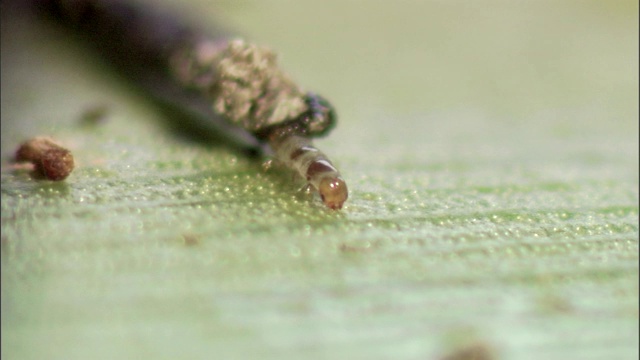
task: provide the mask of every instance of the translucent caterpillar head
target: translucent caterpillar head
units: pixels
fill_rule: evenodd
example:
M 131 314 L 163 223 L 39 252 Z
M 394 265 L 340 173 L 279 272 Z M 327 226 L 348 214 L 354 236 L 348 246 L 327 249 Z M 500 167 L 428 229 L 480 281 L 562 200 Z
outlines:
M 339 177 L 327 177 L 322 180 L 319 185 L 318 191 L 324 204 L 328 207 L 335 210 L 341 209 L 344 203 L 348 197 L 348 191 L 347 186 L 343 179 Z

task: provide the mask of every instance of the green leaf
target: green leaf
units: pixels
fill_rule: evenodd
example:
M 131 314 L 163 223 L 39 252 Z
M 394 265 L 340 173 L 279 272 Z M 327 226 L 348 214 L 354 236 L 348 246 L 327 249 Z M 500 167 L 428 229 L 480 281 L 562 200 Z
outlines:
M 301 182 L 279 167 L 264 172 L 259 162 L 225 145 L 221 138 L 206 138 L 184 127 L 185 118 L 160 107 L 58 29 L 2 12 L 2 357 L 10 359 L 235 358 L 399 358 L 414 359 L 481 356 L 510 359 L 621 359 L 638 357 L 638 2 L 352 2 L 333 1 L 184 3 L 184 10 L 198 20 L 220 19 L 280 52 L 283 68 L 305 87 L 328 97 L 338 109 L 339 125 L 328 138 L 316 141 L 342 172 L 351 192 L 343 211 L 327 210 L 317 197 L 298 192 Z M 36 135 L 51 135 L 72 150 L 78 167 L 65 182 L 34 179 L 27 171 L 14 169 L 9 159 L 20 142 Z

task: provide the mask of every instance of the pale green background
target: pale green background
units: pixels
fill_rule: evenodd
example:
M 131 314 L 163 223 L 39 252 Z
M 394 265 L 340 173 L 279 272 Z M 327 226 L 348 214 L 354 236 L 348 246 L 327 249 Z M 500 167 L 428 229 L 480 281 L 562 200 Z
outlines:
M 303 85 L 332 99 L 341 121 L 331 136 L 316 142 L 339 166 L 352 191 L 342 212 L 329 211 L 316 199 L 298 195 L 289 174 L 264 173 L 259 164 L 220 144 L 206 143 L 177 131 L 180 123 L 99 63 L 65 33 L 5 15 L 2 19 L 2 359 L 393 359 L 438 359 L 469 343 L 482 342 L 502 359 L 636 359 L 638 353 L 638 1 L 170 1 L 171 5 L 205 22 L 220 17 L 244 34 L 279 51 L 283 67 Z M 10 170 L 8 160 L 20 141 L 37 134 L 51 134 L 72 148 L 79 166 L 63 184 L 33 179 L 28 173 Z M 78 125 L 84 110 L 102 103 L 110 109 L 104 122 L 92 128 Z

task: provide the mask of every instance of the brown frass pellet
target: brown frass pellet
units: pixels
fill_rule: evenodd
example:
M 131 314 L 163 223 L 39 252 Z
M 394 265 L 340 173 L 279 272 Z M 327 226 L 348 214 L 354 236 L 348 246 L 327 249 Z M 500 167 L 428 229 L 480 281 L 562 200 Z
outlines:
M 30 162 L 34 165 L 37 172 L 50 180 L 59 181 L 66 179 L 73 170 L 74 166 L 74 159 L 72 153 L 61 145 L 49 137 L 43 136 L 37 136 L 21 144 L 18 149 L 15 157 L 17 162 Z

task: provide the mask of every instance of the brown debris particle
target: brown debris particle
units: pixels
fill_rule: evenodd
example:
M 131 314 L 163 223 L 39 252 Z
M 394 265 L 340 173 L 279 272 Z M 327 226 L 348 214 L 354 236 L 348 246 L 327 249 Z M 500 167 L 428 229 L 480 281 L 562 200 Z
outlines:
M 35 171 L 44 176 L 49 180 L 58 181 L 64 180 L 72 171 L 74 167 L 74 158 L 70 151 L 49 137 L 43 136 L 37 136 L 21 144 L 16 153 L 15 157 L 17 162 L 30 162 L 35 166 Z
M 184 245 L 189 246 L 194 246 L 199 244 L 200 243 L 200 239 L 197 235 L 191 234 L 184 234 L 183 233 L 182 238 Z
M 447 355 L 441 358 L 444 360 L 493 360 L 497 359 L 496 355 L 492 347 L 485 343 L 481 342 L 475 342 L 456 349 Z
M 357 246 L 353 246 L 343 243 L 339 245 L 338 249 L 343 253 L 364 253 L 370 251 L 369 247 Z
M 86 126 L 95 126 L 106 121 L 109 113 L 109 106 L 106 104 L 96 104 L 86 108 L 82 113 L 79 121 L 81 125 Z

